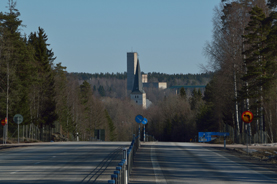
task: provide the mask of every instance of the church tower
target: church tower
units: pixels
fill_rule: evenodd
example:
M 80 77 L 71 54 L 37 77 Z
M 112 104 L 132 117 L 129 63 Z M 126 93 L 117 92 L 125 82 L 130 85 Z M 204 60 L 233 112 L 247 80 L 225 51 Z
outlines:
M 136 102 L 136 104 L 141 105 L 143 109 L 146 109 L 146 94 L 144 90 L 143 91 L 142 78 L 140 69 L 139 60 L 137 60 L 136 72 L 134 78 L 133 84 L 133 88 L 131 93 L 130 95 L 132 100 Z

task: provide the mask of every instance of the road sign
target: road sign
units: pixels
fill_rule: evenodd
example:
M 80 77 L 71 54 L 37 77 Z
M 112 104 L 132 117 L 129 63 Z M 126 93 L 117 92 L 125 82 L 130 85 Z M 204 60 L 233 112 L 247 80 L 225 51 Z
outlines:
M 6 124 L 5 119 L 1 120 L 2 127 L 3 126 L 7 125 Z
M 22 123 L 23 121 L 23 116 L 19 114 L 16 114 L 13 118 L 14 122 L 18 124 Z
M 241 116 L 242 120 L 246 123 L 248 123 L 252 122 L 253 118 L 254 117 L 252 112 L 248 111 L 244 111 L 246 112 L 243 112 Z
M 138 123 L 143 123 L 141 122 L 145 119 L 144 118 L 143 116 L 139 114 L 139 116 L 138 114 L 135 118 L 135 121 Z
M 148 121 L 145 117 L 142 122 L 142 124 L 145 124 L 143 125 L 147 124 Z

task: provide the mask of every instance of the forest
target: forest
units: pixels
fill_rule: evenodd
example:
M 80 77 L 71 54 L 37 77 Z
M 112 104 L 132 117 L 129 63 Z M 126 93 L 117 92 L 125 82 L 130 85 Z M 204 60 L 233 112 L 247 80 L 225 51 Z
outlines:
M 204 99 L 205 101 L 202 112 L 201 111 L 196 120 L 206 124 L 214 124 L 210 128 L 214 127 L 229 128 L 233 135 L 233 142 L 245 142 L 247 135 L 253 143 L 276 142 L 277 130 L 276 122 L 277 120 L 276 71 L 277 67 L 276 58 L 277 18 L 276 5 L 276 1 L 252 0 L 238 0 L 234 1 L 228 0 L 223 0 L 214 10 L 214 14 L 213 23 L 214 27 L 213 32 L 213 39 L 204 46 L 204 52 L 207 57 L 209 62 L 205 68 L 208 72 L 210 70 L 215 72 L 212 79 L 206 88 Z M 245 111 L 251 111 L 255 117 L 251 123 L 244 123 L 241 119 L 241 114 Z
M 78 73 L 74 72 L 69 74 L 76 77 L 80 82 L 84 81 L 88 81 L 92 87 L 94 95 L 100 97 L 105 97 L 118 98 L 123 99 L 128 97 L 128 94 L 126 92 L 127 74 L 126 72 L 113 74 L 107 73 L 97 73 L 93 74 L 87 73 Z M 153 72 L 151 73 L 147 73 L 148 77 L 148 83 L 155 82 L 167 82 L 167 87 L 182 85 L 201 85 L 205 86 L 210 80 L 214 72 L 209 72 L 198 74 L 169 74 Z M 147 94 L 147 98 L 151 101 L 155 103 L 160 100 L 165 96 L 171 94 L 176 94 L 176 90 L 159 90 L 150 85 L 151 86 L 143 88 Z M 192 91 L 188 91 L 188 95 L 189 97 Z
M 16 8 L 16 2 L 9 0 L 8 12 L 0 12 L 0 104 L 0 115 L 1 121 L 7 119 L 5 126 L 0 126 L 0 135 L 6 141 L 11 141 L 17 137 L 17 125 L 13 120 L 14 114 L 20 114 L 25 118 L 20 127 L 20 136 L 26 141 L 52 141 L 54 135 L 59 135 L 64 140 L 76 140 L 77 134 L 81 140 L 85 141 L 97 139 L 97 131 L 105 130 L 105 141 L 124 141 L 132 139 L 133 134 L 137 134 L 138 125 L 135 121 L 135 115 L 140 114 L 147 118 L 146 132 L 160 141 L 191 141 L 197 139 L 197 134 L 202 131 L 209 132 L 217 131 L 230 133 L 229 141 L 236 143 L 245 143 L 247 136 L 254 143 L 277 142 L 277 97 L 276 78 L 277 64 L 276 51 L 277 45 L 276 2 L 261 0 L 222 0 L 214 10 L 213 27 L 213 39 L 205 44 L 203 50 L 208 60 L 207 65 L 202 66 L 203 74 L 167 74 L 155 72 L 148 73 L 148 82 L 167 82 L 168 87 L 176 85 L 207 85 L 204 94 L 198 88 L 191 91 L 181 88 L 179 92 L 153 88 L 145 88 L 148 97 L 153 103 L 148 109 L 143 109 L 130 100 L 126 87 L 126 73 L 100 73 L 96 74 L 80 73 L 68 73 L 65 66 L 60 63 L 55 63 L 56 57 L 48 42 L 48 37 L 45 30 L 40 27 L 28 35 L 22 35 L 19 29 L 23 26 L 20 17 L 20 12 Z M 251 111 L 254 115 L 254 120 L 246 125 L 241 119 L 241 114 L 245 111 Z

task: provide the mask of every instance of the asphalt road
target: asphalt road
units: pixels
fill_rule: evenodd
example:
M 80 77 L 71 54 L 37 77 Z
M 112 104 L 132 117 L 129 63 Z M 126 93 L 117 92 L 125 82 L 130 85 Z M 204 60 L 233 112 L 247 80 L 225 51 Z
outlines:
M 140 184 L 144 183 L 151 184 L 157 183 L 162 184 L 168 184 L 185 183 L 196 184 L 200 183 L 209 184 L 254 184 L 258 184 L 277 183 L 277 173 L 268 170 L 240 159 L 234 156 L 224 152 L 197 144 L 189 143 L 176 143 L 157 142 L 153 143 L 143 143 L 137 154 L 135 160 L 135 165 L 128 183 L 133 184 Z
M 122 158 L 122 148 L 130 145 L 130 142 L 65 142 L 61 143 L 52 143 L 36 144 L 31 146 L 6 149 L 0 150 L 0 184 L 15 184 L 22 183 L 26 184 L 37 183 L 41 184 L 58 183 L 68 183 L 72 184 L 79 183 L 104 183 L 106 184 L 115 168 Z

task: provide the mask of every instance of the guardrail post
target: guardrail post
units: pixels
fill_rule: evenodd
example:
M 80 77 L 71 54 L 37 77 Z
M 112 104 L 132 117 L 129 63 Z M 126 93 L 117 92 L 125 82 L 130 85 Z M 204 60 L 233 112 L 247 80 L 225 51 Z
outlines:
M 116 174 L 112 174 L 111 177 L 111 179 L 115 181 L 115 183 L 115 184 L 119 184 L 116 182 L 117 180 L 117 175 Z
M 120 175 L 120 171 L 114 171 L 114 174 L 117 175 L 116 182 L 116 184 L 119 184 L 120 179 L 119 181 Z
M 128 177 L 127 174 L 127 167 L 128 167 L 127 163 L 127 159 L 122 159 L 122 162 L 124 166 L 123 168 L 125 169 L 123 169 L 124 175 L 123 181 L 125 181 L 122 183 L 127 184 L 128 179 L 126 178 Z
M 128 173 L 127 175 L 128 167 L 127 152 L 127 148 L 123 148 L 123 157 L 125 168 L 123 172 L 125 172 L 125 178 L 124 176 L 125 180 L 124 183 L 127 184 L 128 178 Z
M 118 180 L 119 184 L 123 183 L 122 182 L 121 179 L 122 181 L 122 175 L 121 168 L 119 165 L 117 168 L 116 166 L 116 171 L 120 172 L 119 173 L 118 176 Z
M 108 184 L 115 184 L 115 181 L 113 180 L 108 180 Z
M 121 173 L 120 180 L 121 178 L 120 184 L 123 184 L 124 182 L 124 164 L 125 163 L 121 162 L 117 165 L 121 168 Z

